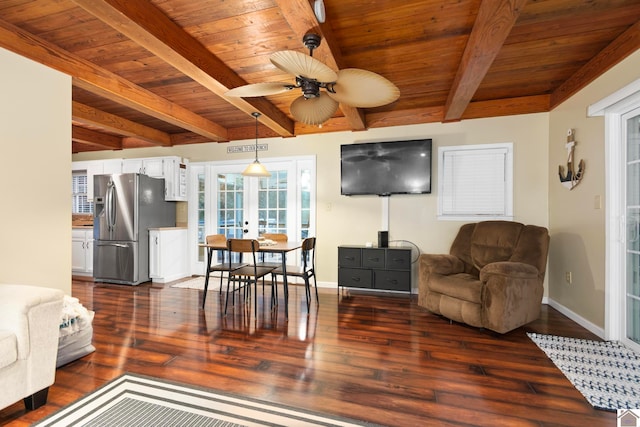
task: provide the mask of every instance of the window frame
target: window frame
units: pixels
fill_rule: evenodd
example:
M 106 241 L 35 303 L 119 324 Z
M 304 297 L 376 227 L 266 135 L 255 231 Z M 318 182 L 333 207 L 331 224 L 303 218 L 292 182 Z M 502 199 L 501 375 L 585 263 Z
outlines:
M 93 202 L 88 200 L 88 187 L 89 183 L 87 171 L 81 171 L 72 171 L 72 186 L 71 190 L 72 204 L 72 214 L 93 214 Z M 78 191 L 82 185 L 85 185 L 85 192 Z M 77 182 L 77 181 L 84 177 L 84 184 Z M 84 201 L 81 201 L 82 197 L 84 197 Z
M 438 209 L 437 216 L 438 220 L 467 221 L 498 220 L 513 220 L 513 143 L 509 142 L 505 143 L 478 144 L 454 146 L 444 146 L 438 147 Z M 450 188 L 453 185 L 448 185 L 448 171 L 445 166 L 445 154 L 455 152 L 464 156 L 466 152 L 470 157 L 474 152 L 478 155 L 484 155 L 503 152 L 503 167 L 504 187 L 503 202 L 501 207 L 494 213 L 488 214 L 478 213 L 474 214 L 465 213 L 447 212 L 444 205 L 446 188 Z M 477 163 L 471 163 L 476 165 L 481 166 Z M 503 213 L 498 213 L 499 210 Z

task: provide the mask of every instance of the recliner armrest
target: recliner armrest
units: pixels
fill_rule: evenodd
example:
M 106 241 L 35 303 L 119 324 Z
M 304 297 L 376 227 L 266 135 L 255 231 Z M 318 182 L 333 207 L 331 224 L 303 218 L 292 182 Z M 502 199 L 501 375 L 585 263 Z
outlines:
M 537 268 L 525 263 L 507 261 L 488 264 L 480 271 L 480 279 L 483 283 L 481 311 L 482 323 L 484 327 L 500 333 L 505 333 L 536 319 L 539 315 L 541 302 L 543 294 L 543 286 L 538 274 Z
M 453 255 L 447 254 L 422 254 L 419 259 L 420 263 L 420 267 L 425 269 L 430 274 L 434 273 L 436 274 L 447 275 L 460 273 L 464 272 L 464 264 L 461 259 Z
M 509 277 L 516 279 L 538 279 L 538 270 L 533 266 L 525 263 L 504 261 L 502 262 L 497 262 L 488 264 L 480 270 L 480 280 L 483 282 L 487 282 L 492 275 L 497 275 Z

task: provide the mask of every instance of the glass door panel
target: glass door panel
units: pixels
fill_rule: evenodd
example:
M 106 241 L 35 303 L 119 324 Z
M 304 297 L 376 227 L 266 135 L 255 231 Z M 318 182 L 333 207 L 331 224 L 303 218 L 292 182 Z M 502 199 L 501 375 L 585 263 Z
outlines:
M 633 343 L 640 344 L 640 110 L 636 110 L 622 117 L 626 123 L 623 127 L 626 138 L 626 250 L 626 283 L 625 302 L 626 308 L 624 312 L 626 316 L 625 325 L 626 330 L 625 337 Z
M 197 245 L 205 243 L 206 236 L 205 231 L 205 173 L 203 168 L 194 168 L 192 169 L 195 173 L 197 189 Z M 204 248 L 198 246 L 197 259 L 198 257 L 198 263 L 204 263 L 206 259 L 206 252 Z
M 228 172 L 228 173 L 221 172 L 216 175 L 217 183 L 217 209 L 216 216 L 218 219 L 217 230 L 217 234 L 223 234 L 230 238 L 243 238 L 245 228 L 245 181 L 241 173 Z
M 259 179 L 258 192 L 258 235 L 261 236 L 265 233 L 279 233 L 288 234 L 288 201 L 289 183 L 287 170 L 272 171 L 271 177 Z

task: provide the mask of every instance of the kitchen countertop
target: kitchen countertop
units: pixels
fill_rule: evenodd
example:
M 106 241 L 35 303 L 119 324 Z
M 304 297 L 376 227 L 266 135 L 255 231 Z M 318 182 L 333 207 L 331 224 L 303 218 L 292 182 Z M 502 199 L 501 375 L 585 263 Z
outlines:
M 177 226 L 175 227 L 161 227 L 149 228 L 149 230 L 156 230 L 160 231 L 167 230 L 185 230 L 188 228 L 186 227 L 181 227 Z

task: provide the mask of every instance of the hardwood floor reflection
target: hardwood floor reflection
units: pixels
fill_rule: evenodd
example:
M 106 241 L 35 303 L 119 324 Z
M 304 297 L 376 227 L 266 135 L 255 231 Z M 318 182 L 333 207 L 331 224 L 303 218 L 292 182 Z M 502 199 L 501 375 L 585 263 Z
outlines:
M 127 371 L 192 384 L 317 411 L 355 418 L 391 426 L 501 425 L 516 426 L 614 426 L 617 414 L 593 409 L 544 354 L 526 337 L 526 331 L 594 339 L 598 338 L 549 307 L 544 306 L 541 319 L 504 336 L 453 323 L 427 312 L 416 304 L 416 296 L 353 293 L 349 296 L 338 296 L 335 290 L 320 289 L 320 306 L 312 305 L 308 316 L 303 288 L 293 287 L 290 293 L 289 321 L 285 322 L 283 300 L 277 312 L 270 310 L 269 294 L 263 298 L 259 290 L 258 317 L 253 317 L 253 308 L 237 303 L 224 317 L 218 292 L 210 291 L 205 310 L 201 310 L 202 292 L 149 283 L 134 287 L 73 281 L 73 294 L 87 308 L 95 311 L 94 338 L 96 352 L 58 369 L 55 384 L 50 388 L 48 405 L 26 414 L 21 402 L 0 411 L 0 425 L 28 426 Z

